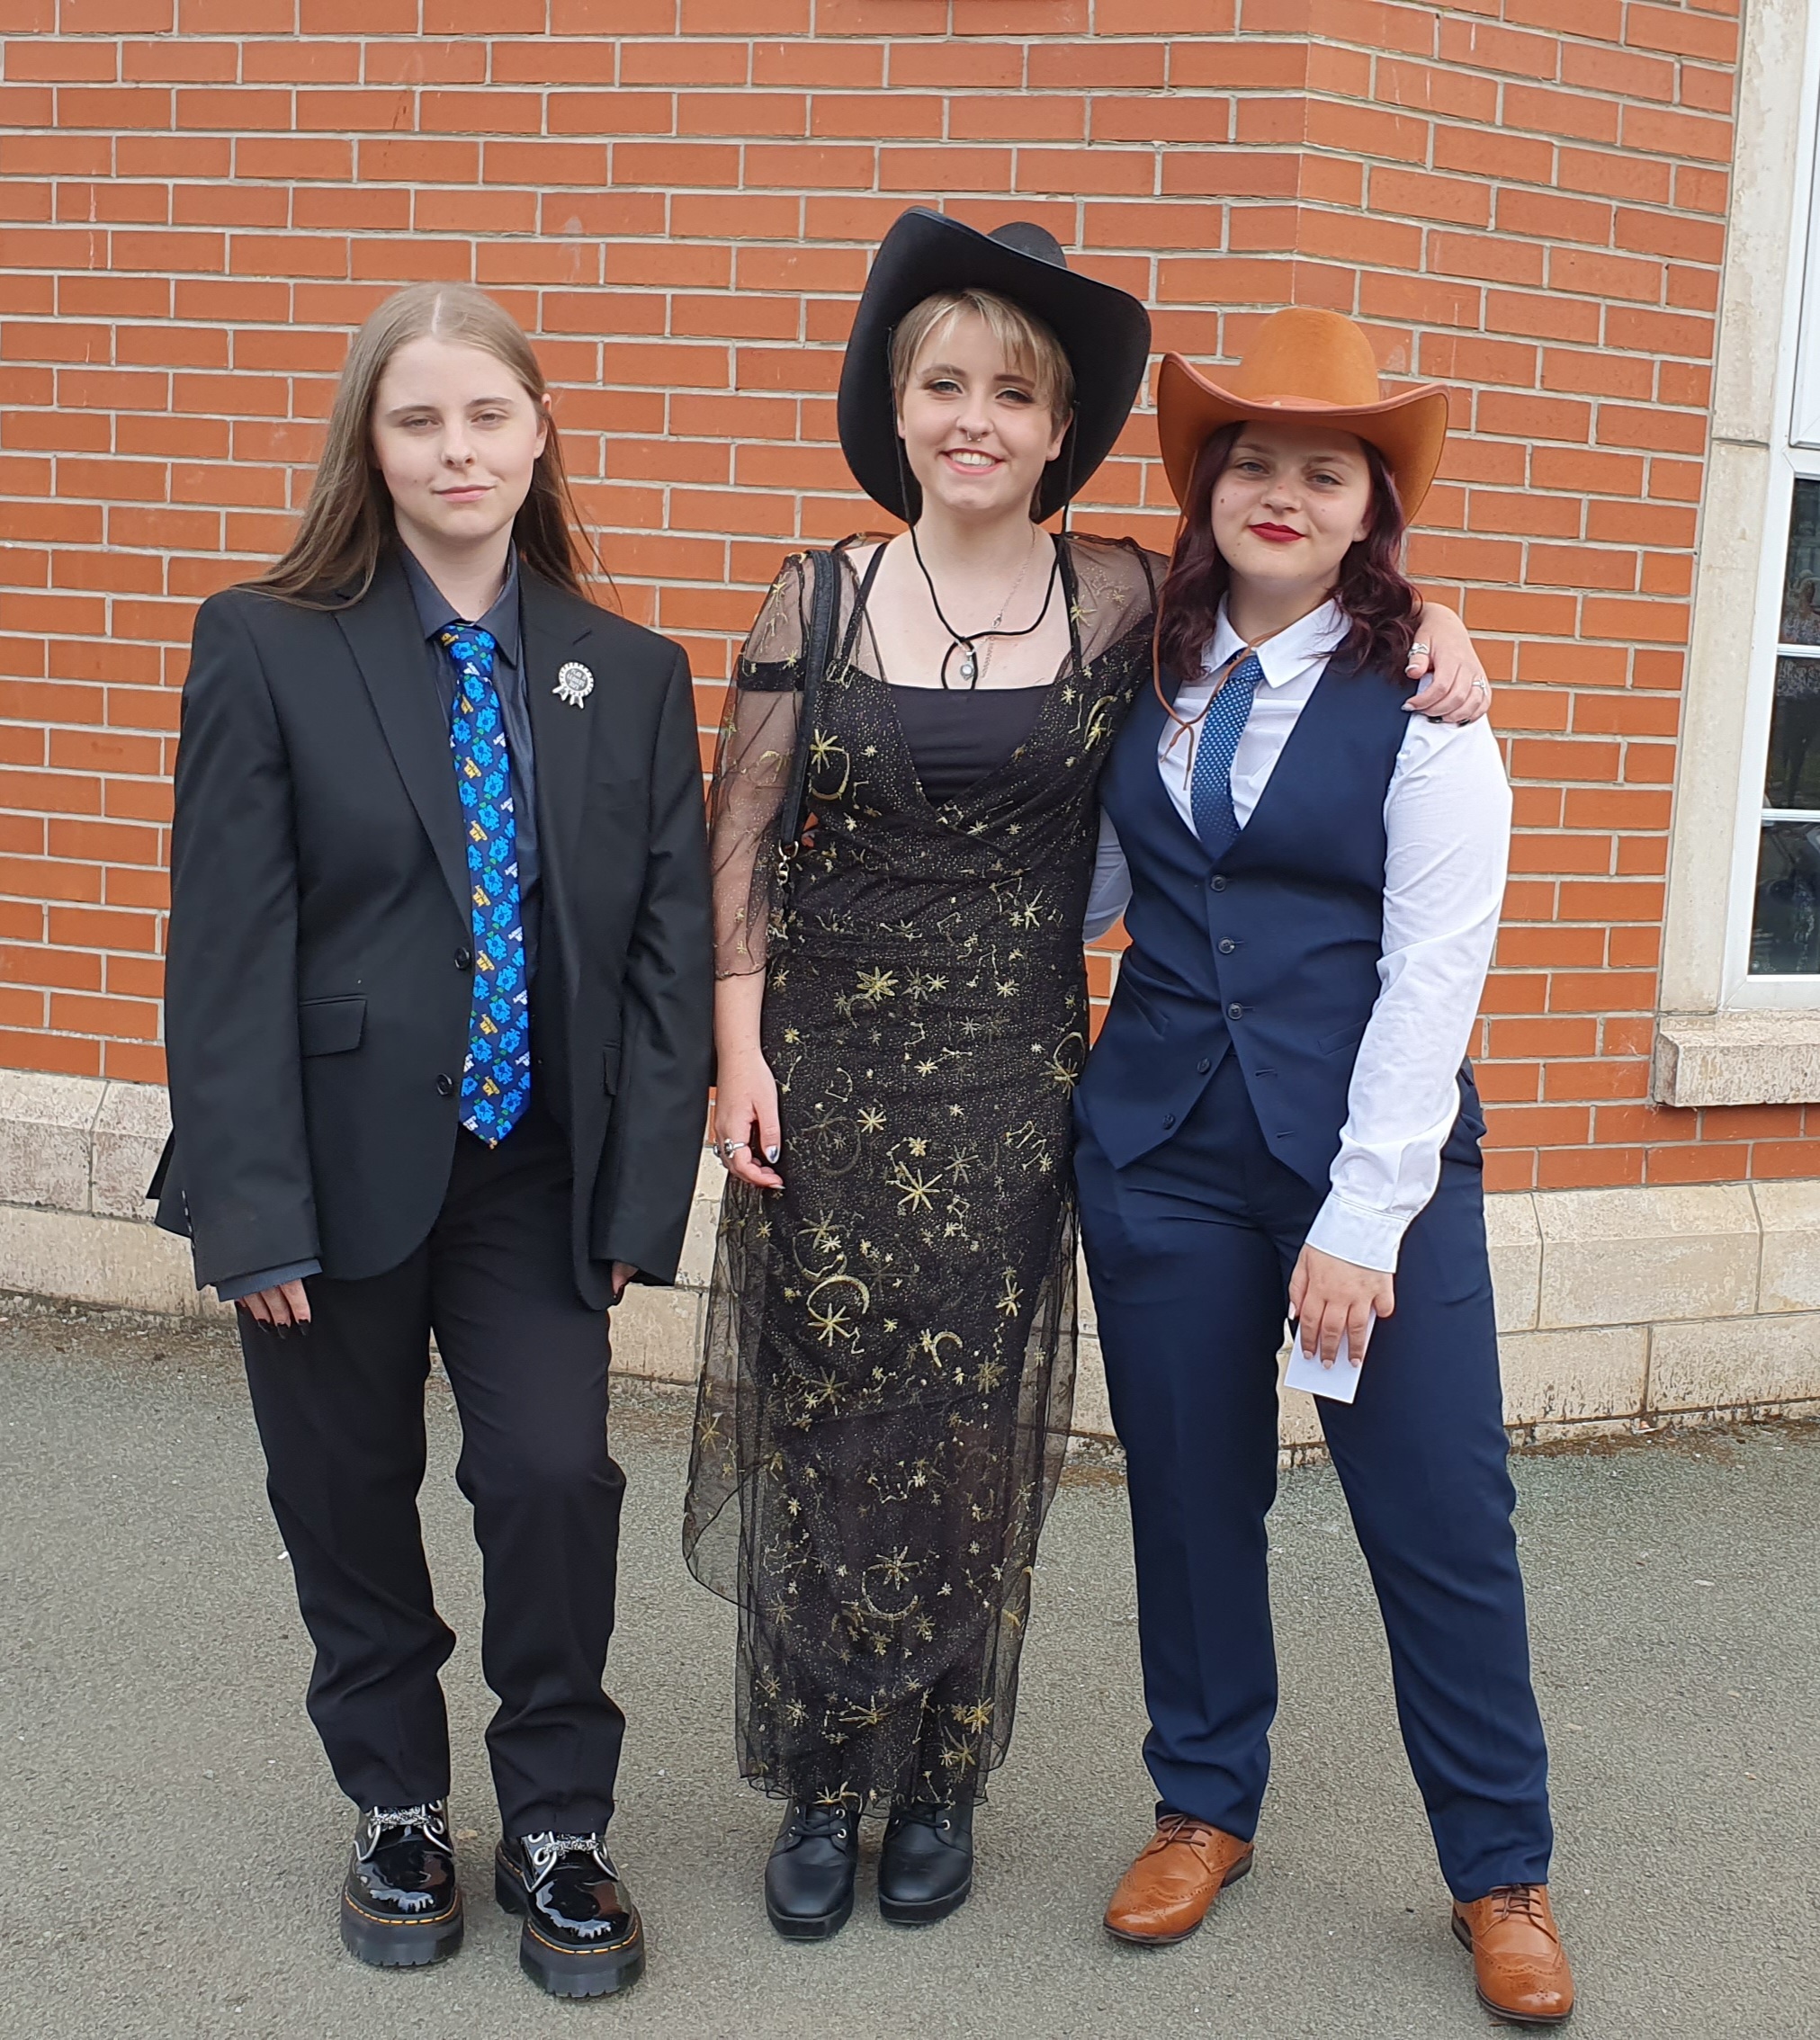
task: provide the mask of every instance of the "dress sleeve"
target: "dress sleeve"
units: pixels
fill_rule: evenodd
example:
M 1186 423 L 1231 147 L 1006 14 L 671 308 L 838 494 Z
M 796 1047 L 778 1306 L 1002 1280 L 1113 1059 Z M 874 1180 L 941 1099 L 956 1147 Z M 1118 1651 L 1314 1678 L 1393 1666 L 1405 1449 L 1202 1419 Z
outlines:
M 808 561 L 803 554 L 789 557 L 768 593 L 739 657 L 719 742 L 710 805 L 716 976 L 724 977 L 761 972 L 767 964 L 777 907 L 777 853 L 781 810 L 789 788 L 802 694 Z

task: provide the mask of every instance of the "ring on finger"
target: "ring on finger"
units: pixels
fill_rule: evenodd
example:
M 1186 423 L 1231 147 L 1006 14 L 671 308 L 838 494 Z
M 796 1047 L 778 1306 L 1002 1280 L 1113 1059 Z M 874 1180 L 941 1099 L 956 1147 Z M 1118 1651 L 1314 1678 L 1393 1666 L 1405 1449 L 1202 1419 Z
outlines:
M 1483 693 L 1489 698 L 1491 688 L 1489 682 L 1484 677 L 1481 676 L 1475 679 L 1471 684 L 1474 688 Z
M 1429 656 L 1431 648 L 1426 643 L 1419 640 L 1412 643 L 1410 649 L 1410 657 L 1412 660 L 1419 657 L 1425 658 Z
M 721 1144 L 721 1151 L 723 1158 L 730 1159 L 734 1153 L 749 1148 L 749 1141 L 728 1141 Z

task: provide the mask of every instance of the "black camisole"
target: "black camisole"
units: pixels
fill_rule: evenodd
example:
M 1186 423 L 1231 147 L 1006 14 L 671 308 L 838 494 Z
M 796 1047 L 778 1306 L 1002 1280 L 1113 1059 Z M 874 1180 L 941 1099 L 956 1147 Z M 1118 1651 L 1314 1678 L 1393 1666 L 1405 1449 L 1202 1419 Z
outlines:
M 959 690 L 892 684 L 890 690 L 907 747 L 927 799 L 935 804 L 957 797 L 1006 761 L 1028 737 L 1049 690 L 1047 685 Z

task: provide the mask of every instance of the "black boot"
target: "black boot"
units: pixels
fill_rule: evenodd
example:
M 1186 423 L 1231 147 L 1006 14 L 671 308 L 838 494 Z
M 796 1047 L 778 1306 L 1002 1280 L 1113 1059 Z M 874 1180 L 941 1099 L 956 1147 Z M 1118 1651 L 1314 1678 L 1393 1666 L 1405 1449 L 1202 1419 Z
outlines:
M 644 1971 L 645 1950 L 640 1917 L 607 1851 L 605 1833 L 573 1835 L 539 1833 L 499 1842 L 496 1854 L 496 1898 L 504 1910 L 524 1917 L 520 1940 L 520 1964 L 525 1974 L 551 1995 L 580 2000 L 615 1992 L 635 1982 Z
M 765 1883 L 767 1915 L 777 1933 L 788 1938 L 820 1939 L 832 1937 L 846 1924 L 851 1913 L 858 1852 L 857 1812 L 848 1807 L 799 1801 L 791 1803 L 767 1861 Z
M 360 1960 L 377 1966 L 428 1965 L 455 1953 L 463 1939 L 463 1915 L 444 1801 L 408 1808 L 369 1810 L 360 1815 L 339 1909 L 344 1946 Z
M 944 1807 L 915 1803 L 893 1809 L 888 1821 L 879 1866 L 878 1893 L 881 1915 L 890 1923 L 909 1926 L 934 1923 L 956 1910 L 970 1895 L 973 1864 L 972 1803 Z

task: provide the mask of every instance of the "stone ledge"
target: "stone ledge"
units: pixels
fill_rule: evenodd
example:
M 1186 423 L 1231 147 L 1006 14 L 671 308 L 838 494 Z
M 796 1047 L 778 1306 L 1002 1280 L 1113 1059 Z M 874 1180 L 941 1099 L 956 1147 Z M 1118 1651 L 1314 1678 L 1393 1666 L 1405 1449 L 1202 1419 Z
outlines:
M 1820 1102 L 1820 1011 L 1762 1009 L 1711 1015 L 1660 1015 L 1658 1018 L 1653 1064 L 1652 1095 L 1657 1104 L 1686 1107 Z
M 1529 1439 L 1809 1408 L 1820 1402 L 1820 1179 L 1744 1184 L 1502 1194 L 1487 1199 L 1487 1230 L 1497 1294 L 1507 1424 Z M 143 1194 L 169 1125 L 160 1087 L 0 1070 L 0 1287 L 106 1306 L 188 1315 L 228 1314 L 193 1289 L 187 1244 L 152 1228 Z M 696 1373 L 723 1177 L 704 1150 L 676 1288 L 634 1287 L 614 1318 L 615 1364 L 628 1375 L 688 1384 Z M 1109 1436 L 1111 1422 L 1090 1293 L 1081 1275 L 1082 1323 L 1074 1427 L 1087 1438 Z M 1313 1399 L 1290 1392 L 1283 1397 L 1282 1442 L 1297 1457 L 1319 1451 L 1322 1432 Z

